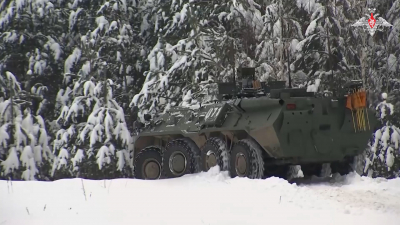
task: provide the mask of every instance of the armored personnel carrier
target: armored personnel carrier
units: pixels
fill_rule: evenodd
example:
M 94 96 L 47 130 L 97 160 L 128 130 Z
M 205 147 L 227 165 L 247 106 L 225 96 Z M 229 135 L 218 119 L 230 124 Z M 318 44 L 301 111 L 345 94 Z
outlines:
M 323 164 L 330 163 L 332 173 L 348 173 L 351 169 L 350 164 L 355 156 L 361 153 L 366 148 L 377 121 L 375 113 L 366 107 L 366 97 L 360 82 L 354 81 L 344 86 L 339 97 L 331 95 L 316 96 L 314 92 L 308 92 L 304 89 L 285 88 L 285 82 L 276 82 L 262 83 L 254 79 L 254 68 L 242 68 L 242 77 L 246 77 L 239 86 L 234 83 L 218 83 L 219 95 L 231 97 L 212 104 L 206 104 L 196 109 L 184 107 L 175 107 L 157 118 L 146 117 L 148 124 L 137 127 L 140 131 L 135 142 L 134 176 L 139 179 L 149 179 L 172 178 L 207 170 L 217 165 L 223 170 L 228 171 L 232 177 L 245 177 L 256 179 L 272 176 L 286 177 L 290 165 L 301 165 L 304 175 L 318 175 Z

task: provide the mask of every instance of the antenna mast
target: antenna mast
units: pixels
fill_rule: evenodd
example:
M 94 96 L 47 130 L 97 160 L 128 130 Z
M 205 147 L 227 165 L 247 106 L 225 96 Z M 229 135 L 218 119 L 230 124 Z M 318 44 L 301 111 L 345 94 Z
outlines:
M 288 74 L 289 88 L 292 88 L 291 80 L 290 67 L 290 52 L 288 47 L 287 49 L 287 56 L 288 70 Z

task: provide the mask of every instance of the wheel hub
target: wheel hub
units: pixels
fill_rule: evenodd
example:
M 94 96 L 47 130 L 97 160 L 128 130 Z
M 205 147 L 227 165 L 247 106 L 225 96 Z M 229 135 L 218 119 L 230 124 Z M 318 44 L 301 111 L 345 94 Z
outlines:
M 236 172 L 239 177 L 244 177 L 246 174 L 247 168 L 247 164 L 245 155 L 242 153 L 238 153 L 237 155 L 236 153 L 235 168 Z
M 145 179 L 154 180 L 160 178 L 161 174 L 161 166 L 159 162 L 157 160 L 153 159 L 148 159 L 144 162 L 142 172 L 143 170 L 143 176 Z
M 207 169 L 209 169 L 217 165 L 217 158 L 214 152 L 210 151 L 209 152 L 208 150 L 207 155 L 206 161 Z
M 170 157 L 169 162 L 169 166 L 170 170 L 174 175 L 178 176 L 183 175 L 186 169 L 187 163 L 186 157 L 180 152 L 174 152 Z

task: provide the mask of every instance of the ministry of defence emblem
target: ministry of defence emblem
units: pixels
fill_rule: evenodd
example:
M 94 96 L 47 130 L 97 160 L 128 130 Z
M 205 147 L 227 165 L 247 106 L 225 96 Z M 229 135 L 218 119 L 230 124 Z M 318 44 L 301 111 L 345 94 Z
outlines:
M 390 27 L 394 26 L 386 21 L 386 20 L 379 16 L 379 14 L 375 14 L 375 19 L 373 13 L 374 13 L 376 9 L 369 9 L 370 13 L 370 15 L 365 14 L 367 15 L 364 17 L 363 17 L 353 24 L 350 26 L 356 27 L 360 27 L 367 31 L 371 36 L 373 36 L 377 30 L 381 31 L 385 28 L 383 27 Z

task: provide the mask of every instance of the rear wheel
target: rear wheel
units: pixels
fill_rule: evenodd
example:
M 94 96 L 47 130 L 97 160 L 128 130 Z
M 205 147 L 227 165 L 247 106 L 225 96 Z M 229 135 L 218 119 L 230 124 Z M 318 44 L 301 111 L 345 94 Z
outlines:
M 187 139 L 177 139 L 168 143 L 162 158 L 163 158 L 162 162 L 163 175 L 167 178 L 174 178 L 184 176 L 182 175 L 198 172 L 198 167 L 199 169 L 198 162 L 198 149 L 196 145 Z
M 263 177 L 264 173 L 264 164 L 262 156 L 262 151 L 260 147 L 253 141 L 249 139 L 245 139 L 237 142 L 233 148 L 231 153 L 230 164 L 230 174 L 232 178 L 237 176 L 242 177 L 247 177 L 251 179 L 259 179 Z
M 201 167 L 202 171 L 208 171 L 210 168 L 218 165 L 222 171 L 228 171 L 229 169 L 229 153 L 226 144 L 226 142 L 220 138 L 214 137 L 212 137 L 207 140 L 205 144 L 202 148 L 200 152 L 201 152 Z
M 150 146 L 141 150 L 135 158 L 134 165 L 134 177 L 138 179 L 153 180 L 159 179 L 161 176 L 161 165 L 162 163 L 161 148 L 157 146 Z

